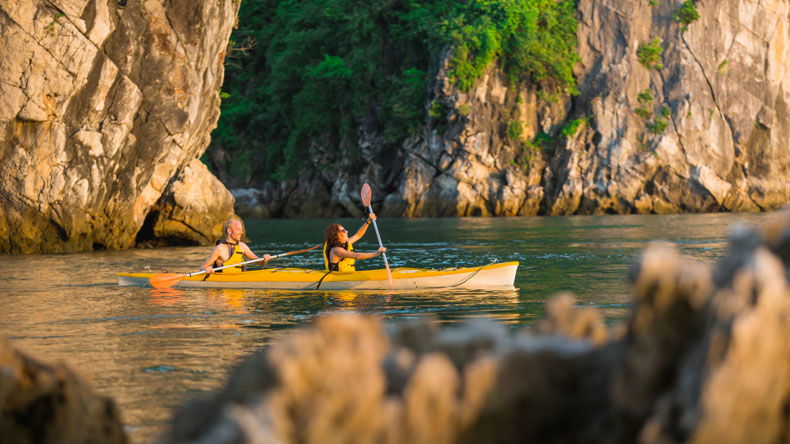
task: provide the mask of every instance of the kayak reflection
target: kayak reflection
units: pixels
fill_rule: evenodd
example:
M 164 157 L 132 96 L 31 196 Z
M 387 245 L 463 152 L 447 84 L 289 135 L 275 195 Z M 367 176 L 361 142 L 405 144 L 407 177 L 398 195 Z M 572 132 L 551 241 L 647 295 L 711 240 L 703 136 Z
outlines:
M 164 306 L 174 306 L 183 303 L 187 293 L 183 290 L 173 288 L 155 289 L 156 288 L 149 290 L 149 300 L 153 305 Z

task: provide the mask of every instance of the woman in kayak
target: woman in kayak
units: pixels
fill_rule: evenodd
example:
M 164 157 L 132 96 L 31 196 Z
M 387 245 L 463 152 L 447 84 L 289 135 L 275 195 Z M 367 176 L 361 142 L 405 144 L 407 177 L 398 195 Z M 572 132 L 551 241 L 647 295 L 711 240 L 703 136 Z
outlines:
M 349 237 L 348 232 L 342 225 L 335 223 L 328 226 L 325 231 L 325 241 L 323 251 L 325 265 L 325 269 L 329 271 L 355 271 L 355 261 L 358 260 L 372 258 L 380 255 L 386 251 L 386 247 L 381 247 L 375 252 L 353 252 L 353 243 L 357 241 L 363 237 L 368 227 L 376 217 L 374 213 L 370 213 L 368 219 L 353 236 Z

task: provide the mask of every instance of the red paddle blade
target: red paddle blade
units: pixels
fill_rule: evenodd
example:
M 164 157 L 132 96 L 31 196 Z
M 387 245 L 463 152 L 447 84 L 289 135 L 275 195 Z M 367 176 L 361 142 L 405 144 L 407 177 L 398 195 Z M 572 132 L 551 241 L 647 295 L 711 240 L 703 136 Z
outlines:
M 361 200 L 364 206 L 369 207 L 371 203 L 371 187 L 366 183 L 364 183 L 361 190 Z
M 185 277 L 185 274 L 171 273 L 162 273 L 153 275 L 149 279 L 149 283 L 155 288 L 159 289 L 164 288 L 168 288 L 178 283 L 181 279 Z

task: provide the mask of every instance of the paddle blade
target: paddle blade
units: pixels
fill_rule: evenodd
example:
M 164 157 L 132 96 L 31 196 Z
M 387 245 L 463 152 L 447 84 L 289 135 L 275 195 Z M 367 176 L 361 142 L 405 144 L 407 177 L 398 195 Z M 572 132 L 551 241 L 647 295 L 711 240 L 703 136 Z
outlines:
M 395 285 L 392 274 L 391 270 L 388 263 L 386 262 L 385 261 L 385 266 L 388 278 L 390 285 L 394 287 Z
M 153 275 L 149 278 L 149 282 L 153 287 L 158 289 L 171 287 L 177 283 L 183 278 L 185 277 L 185 274 L 173 273 L 161 273 Z
M 370 207 L 371 203 L 371 187 L 366 183 L 362 185 L 361 194 L 361 200 L 364 206 L 369 207 Z

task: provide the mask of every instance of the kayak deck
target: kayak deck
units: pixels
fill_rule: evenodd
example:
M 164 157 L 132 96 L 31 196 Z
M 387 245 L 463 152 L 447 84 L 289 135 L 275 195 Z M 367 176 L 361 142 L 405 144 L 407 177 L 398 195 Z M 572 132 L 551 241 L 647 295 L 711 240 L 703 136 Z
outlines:
M 519 262 L 505 262 L 474 267 L 452 268 L 438 270 L 414 268 L 392 268 L 394 286 L 389 283 L 385 269 L 348 272 L 328 272 L 321 270 L 298 268 L 269 268 L 232 274 L 228 273 L 218 273 L 185 277 L 176 283 L 174 287 L 275 289 L 302 290 L 400 290 L 452 288 L 477 289 L 512 289 Z M 117 273 L 120 286 L 139 285 L 149 285 L 149 279 L 155 273 Z

